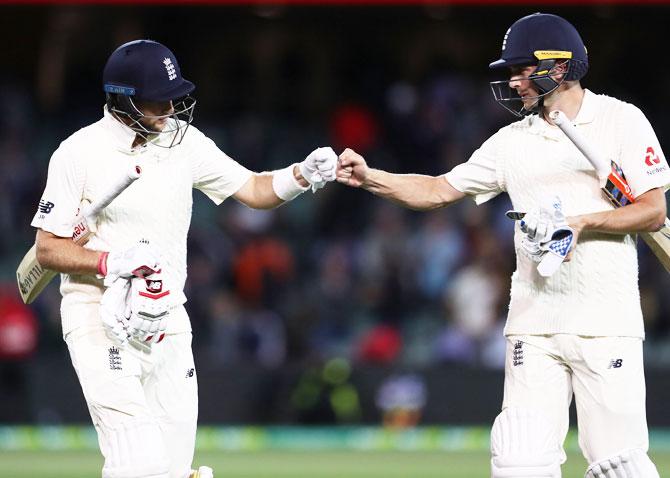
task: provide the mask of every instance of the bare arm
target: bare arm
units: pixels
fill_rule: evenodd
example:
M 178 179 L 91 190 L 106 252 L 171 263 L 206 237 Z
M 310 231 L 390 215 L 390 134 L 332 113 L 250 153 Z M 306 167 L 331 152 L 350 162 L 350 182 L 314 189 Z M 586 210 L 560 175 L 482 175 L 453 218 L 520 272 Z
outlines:
M 666 219 L 666 204 L 664 192 L 661 188 L 654 188 L 637 197 L 635 202 L 624 207 L 612 210 L 576 216 L 567 219 L 569 223 L 578 233 L 586 230 L 617 234 L 658 231 L 663 225 Z
M 99 252 L 86 249 L 81 246 L 74 243 L 71 238 L 63 238 L 38 228 L 36 236 L 36 253 L 37 259 L 41 266 L 45 268 L 64 273 L 73 274 L 86 274 L 93 275 L 97 273 L 97 267 L 99 258 L 101 253 Z
M 414 174 L 394 174 L 381 170 L 369 168 L 366 163 L 364 158 L 349 148 L 340 155 L 337 177 L 338 182 L 354 187 L 360 187 L 409 209 L 420 210 L 431 210 L 447 206 L 464 198 L 465 194 L 455 189 L 445 178 Z
M 285 202 L 277 196 L 272 185 L 273 173 L 254 173 L 249 179 L 233 196 L 238 201 L 253 209 L 271 209 L 281 205 Z M 293 169 L 294 176 L 301 186 L 305 187 L 310 184 L 303 178 L 297 165 Z

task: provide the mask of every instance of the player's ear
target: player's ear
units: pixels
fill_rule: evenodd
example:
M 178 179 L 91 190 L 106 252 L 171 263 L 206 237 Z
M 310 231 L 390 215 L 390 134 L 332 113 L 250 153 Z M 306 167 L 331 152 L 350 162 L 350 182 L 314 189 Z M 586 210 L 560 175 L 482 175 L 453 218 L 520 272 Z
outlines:
M 561 61 L 557 61 L 553 69 L 554 71 L 553 70 L 554 75 L 558 76 L 562 76 L 568 73 L 569 64 L 568 60 L 563 60 Z

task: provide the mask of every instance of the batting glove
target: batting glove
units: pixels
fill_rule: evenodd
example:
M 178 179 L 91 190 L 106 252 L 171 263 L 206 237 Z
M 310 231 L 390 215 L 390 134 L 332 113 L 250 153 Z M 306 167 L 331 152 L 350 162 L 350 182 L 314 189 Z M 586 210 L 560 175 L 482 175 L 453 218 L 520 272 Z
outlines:
M 128 280 L 123 278 L 117 278 L 105 291 L 102 296 L 100 304 L 100 316 L 107 336 L 116 344 L 122 348 L 128 341 L 128 336 L 126 316 L 127 312 L 128 297 L 130 289 L 130 284 Z
M 557 229 L 567 226 L 566 218 L 562 211 L 562 203 L 559 197 L 555 196 L 549 200 L 544 200 L 540 206 L 532 210 L 522 218 L 520 225 L 521 229 L 528 237 L 541 243 L 549 241 Z
M 141 243 L 123 251 L 103 252 L 100 257 L 98 263 L 98 272 L 100 276 L 105 278 L 105 285 L 108 286 L 115 282 L 117 278 L 143 277 L 152 273 L 159 272 L 161 268 L 159 256 L 152 251 L 146 244 Z
M 519 222 L 520 228 L 524 235 L 520 243 L 522 251 L 532 260 L 539 263 L 538 272 L 544 277 L 550 277 L 558 268 L 572 248 L 574 240 L 574 231 L 568 226 L 565 216 L 562 211 L 561 199 L 556 196 L 544 204 L 528 213 L 517 211 L 507 211 L 506 216 Z
M 128 331 L 131 337 L 142 344 L 151 344 L 161 342 L 165 335 L 170 306 L 170 291 L 165 285 L 161 274 L 157 272 L 145 277 L 134 277 L 130 279 L 130 298 L 129 302 L 130 314 L 128 321 Z
M 540 245 L 543 255 L 537 268 L 540 275 L 544 277 L 549 277 L 555 273 L 563 262 L 573 246 L 574 240 L 574 232 L 571 227 L 567 226 L 555 230 L 550 240 Z
M 300 172 L 304 179 L 310 183 L 313 192 L 325 186 L 326 183 L 335 180 L 337 163 L 338 157 L 331 147 L 320 147 L 309 154 L 305 160 L 298 164 Z

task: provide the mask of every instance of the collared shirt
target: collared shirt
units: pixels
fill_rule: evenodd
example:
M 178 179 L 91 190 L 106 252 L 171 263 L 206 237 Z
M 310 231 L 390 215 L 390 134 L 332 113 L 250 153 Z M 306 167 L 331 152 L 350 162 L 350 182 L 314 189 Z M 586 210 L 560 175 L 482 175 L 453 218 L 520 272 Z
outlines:
M 135 133 L 105 110 L 104 118 L 80 130 L 65 140 L 53 154 L 50 162 L 46 187 L 40 203 L 51 205 L 47 212 L 41 207 L 30 224 L 61 237 L 70 237 L 72 233 L 72 222 L 83 202 L 95 202 L 114 181 L 136 165 L 141 167 L 141 176 L 115 199 L 98 217 L 96 232 L 85 246 L 88 249 L 102 251 L 124 250 L 140 242 L 146 243 L 161 255 L 166 284 L 171 288 L 175 307 L 186 301 L 183 291 L 186 275 L 186 240 L 191 218 L 193 187 L 201 191 L 217 204 L 238 191 L 253 173 L 230 158 L 192 124 L 180 144 L 171 148 L 160 147 L 156 144 L 169 144 L 172 138 L 164 138 L 160 135 L 143 145 L 133 148 Z M 78 325 L 83 321 L 66 312 L 79 304 L 99 301 L 103 291 L 102 281 L 93 276 L 61 274 L 61 285 L 64 334 Z M 184 314 L 183 319 L 170 322 L 168 332 L 179 332 L 191 329 Z
M 595 336 L 644 336 L 637 280 L 638 269 L 634 235 L 616 235 L 585 231 L 580 238 L 572 261 L 562 264 L 558 272 L 549 278 L 540 277 L 534 262 L 523 253 L 520 244 L 522 235 L 517 226 L 515 237 L 515 248 L 517 252 L 517 268 L 512 278 L 511 302 L 505 334 L 539 334 L 566 333 Z M 529 211 L 556 196 L 561 199 L 565 216 L 571 216 L 613 209 L 600 189 L 600 183 L 592 166 L 557 126 L 551 125 L 535 114 L 501 129 L 474 152 L 469 161 L 458 166 L 444 176 L 455 189 L 470 195 L 478 205 L 489 200 L 502 192 L 507 192 L 516 211 Z M 579 113 L 573 122 L 590 144 L 621 167 L 634 195 L 638 196 L 652 189 L 670 184 L 670 170 L 652 127 L 641 111 L 630 104 L 586 90 Z

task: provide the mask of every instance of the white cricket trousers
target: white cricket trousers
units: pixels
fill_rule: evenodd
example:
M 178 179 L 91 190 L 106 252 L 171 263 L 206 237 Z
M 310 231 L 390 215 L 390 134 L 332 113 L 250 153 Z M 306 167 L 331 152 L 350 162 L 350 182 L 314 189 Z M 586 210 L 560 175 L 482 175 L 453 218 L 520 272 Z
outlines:
M 632 337 L 587 337 L 561 334 L 543 336 L 527 335 L 507 336 L 503 408 L 516 407 L 533 410 L 542 414 L 555 429 L 559 442 L 557 446 L 561 451 L 569 426 L 569 407 L 574 393 L 578 420 L 578 441 L 584 456 L 589 464 L 614 456 L 625 450 L 637 448 L 648 451 L 648 434 L 645 401 L 646 394 L 643 363 L 642 339 Z
M 162 342 L 151 347 L 127 345 L 120 349 L 107 337 L 98 318 L 98 304 L 78 308 L 78 313 L 86 313 L 93 325 L 79 327 L 66 334 L 65 338 L 73 365 L 80 382 L 98 438 L 100 448 L 105 460 L 102 477 L 168 476 L 172 478 L 183 478 L 189 476 L 194 453 L 198 406 L 197 391 L 197 379 L 191 347 L 192 332 L 166 335 Z M 186 313 L 181 306 L 175 312 Z

